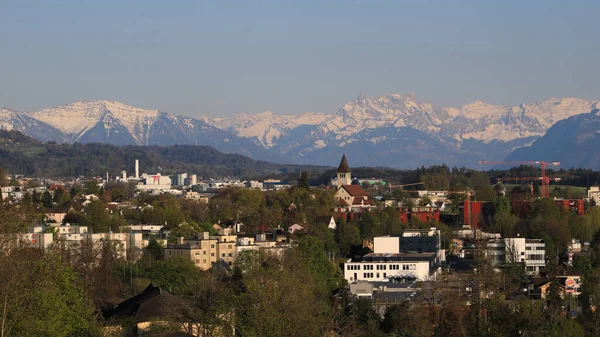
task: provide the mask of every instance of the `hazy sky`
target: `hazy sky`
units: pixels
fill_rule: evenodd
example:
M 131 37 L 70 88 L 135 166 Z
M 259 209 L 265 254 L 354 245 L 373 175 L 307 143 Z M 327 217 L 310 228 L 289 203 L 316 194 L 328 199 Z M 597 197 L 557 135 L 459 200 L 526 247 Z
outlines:
M 121 101 L 131 105 L 193 116 L 204 115 L 222 116 L 243 112 L 253 113 L 268 110 L 281 114 L 315 111 L 334 112 L 359 94 L 414 93 L 419 100 L 442 106 L 459 106 L 476 100 L 509 105 L 565 96 L 600 100 L 600 1 L 450 1 L 348 1 L 220 1 L 41 0 L 0 0 L 0 105 L 24 111 L 30 111 L 80 100 L 105 99 Z

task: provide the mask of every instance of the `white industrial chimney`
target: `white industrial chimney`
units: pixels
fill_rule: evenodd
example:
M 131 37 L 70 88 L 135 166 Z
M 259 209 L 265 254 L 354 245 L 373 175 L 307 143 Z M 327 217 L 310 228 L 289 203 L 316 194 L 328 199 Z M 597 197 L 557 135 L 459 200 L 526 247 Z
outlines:
M 139 179 L 139 161 L 137 158 L 135 161 L 135 179 Z
M 126 171 L 124 170 L 122 171 L 121 172 L 122 176 L 122 180 L 125 181 L 127 180 Z

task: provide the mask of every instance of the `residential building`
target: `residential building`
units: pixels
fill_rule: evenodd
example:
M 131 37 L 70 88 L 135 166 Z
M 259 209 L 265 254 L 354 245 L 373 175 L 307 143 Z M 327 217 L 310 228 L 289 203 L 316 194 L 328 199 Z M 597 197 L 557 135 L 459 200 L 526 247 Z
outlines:
M 194 201 L 208 203 L 209 199 L 207 195 L 198 193 L 199 192 L 191 191 L 187 191 L 183 192 L 183 198 L 187 200 L 192 200 Z
M 121 230 L 125 229 L 129 229 L 129 231 L 134 232 L 141 232 L 158 233 L 162 231 L 163 231 L 164 226 L 162 225 L 155 225 L 144 224 L 140 225 L 130 225 L 122 227 L 121 226 Z
M 177 185 L 181 187 L 184 186 L 187 178 L 187 173 L 182 173 L 177 175 Z
M 373 238 L 373 253 L 365 255 L 358 261 L 348 261 L 344 266 L 344 276 L 348 282 L 365 281 L 373 282 L 378 281 L 387 281 L 391 279 L 404 279 L 425 280 L 436 275 L 439 264 L 445 260 L 445 252 L 441 248 L 440 230 L 434 228 L 427 230 L 406 230 L 402 236 L 381 236 Z
M 588 198 L 590 201 L 590 203 L 593 199 L 597 205 L 600 205 L 600 186 L 597 185 L 591 186 L 588 191 Z
M 576 214 L 581 216 L 585 214 L 585 201 L 582 199 L 556 199 L 555 202 L 557 206 L 561 206 L 565 208 L 566 209 L 573 210 L 577 213 Z
M 104 331 L 104 335 L 110 336 L 117 335 L 130 335 L 133 331 L 128 331 L 126 327 L 133 325 L 135 334 L 144 332 L 151 329 L 153 323 L 161 324 L 172 321 L 172 308 L 179 306 L 186 302 L 180 298 L 175 296 L 163 289 L 150 283 L 146 289 L 140 293 L 118 304 L 114 308 L 103 313 L 106 324 Z M 190 329 L 185 329 L 187 325 L 181 325 L 182 330 L 181 335 L 189 335 L 185 333 Z
M 276 240 L 267 240 L 266 235 L 264 234 L 257 234 L 256 238 L 243 236 L 244 237 L 238 237 L 236 249 L 238 255 L 243 252 L 248 251 L 261 251 L 266 252 L 272 254 L 276 256 L 282 256 L 284 252 L 290 248 L 289 244 L 281 242 L 277 242 Z
M 402 253 L 398 254 L 371 253 L 364 256 L 361 261 L 353 262 L 348 262 L 344 264 L 344 277 L 348 282 L 363 281 L 388 281 L 393 278 L 409 278 L 419 280 L 426 280 L 430 277 L 434 277 L 437 267 L 438 262 L 436 253 L 407 254 Z
M 415 219 L 421 222 L 440 222 L 440 211 L 437 207 L 431 206 L 427 206 L 425 207 L 397 207 L 399 219 L 402 223 L 406 224 L 410 223 L 414 219 Z
M 210 236 L 209 232 L 197 233 L 193 240 L 185 240 L 181 237 L 177 238 L 177 242 L 173 244 L 167 244 L 165 251 L 165 257 L 170 258 L 174 256 L 181 256 L 190 259 L 198 267 L 203 270 L 207 270 L 216 265 L 219 261 L 231 265 L 235 260 L 237 251 L 236 248 L 237 235 L 228 235 Z
M 44 217 L 46 222 L 52 222 L 60 224 L 62 224 L 64 220 L 67 215 L 67 212 L 63 210 L 52 210 L 54 211 L 49 211 L 45 212 Z
M 278 179 L 265 179 L 262 184 L 262 190 L 278 190 L 287 189 L 291 187 L 289 183 Z
M 318 225 L 327 225 L 328 228 L 334 230 L 336 229 L 337 225 L 333 216 L 327 215 L 323 215 L 325 216 L 317 216 L 315 219 L 315 223 Z
M 518 238 L 491 239 L 487 242 L 486 253 L 492 258 L 492 262 L 497 263 L 524 263 L 526 275 L 537 275 L 545 268 L 545 244 L 543 240 L 539 239 L 530 239 Z
M 389 236 L 391 235 L 375 237 L 373 241 L 374 246 L 373 253 L 382 254 L 419 253 L 435 253 L 438 261 L 445 261 L 445 251 L 441 247 L 441 234 L 440 230 L 432 226 L 430 229 L 406 229 L 403 234 L 399 236 Z

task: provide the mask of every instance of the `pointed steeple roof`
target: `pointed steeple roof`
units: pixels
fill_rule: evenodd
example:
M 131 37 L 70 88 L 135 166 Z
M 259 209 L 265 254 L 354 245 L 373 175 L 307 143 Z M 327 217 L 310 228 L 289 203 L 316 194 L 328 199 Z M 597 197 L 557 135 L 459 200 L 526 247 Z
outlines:
M 338 173 L 350 173 L 351 171 L 346 158 L 345 153 L 342 158 L 339 166 L 337 170 Z

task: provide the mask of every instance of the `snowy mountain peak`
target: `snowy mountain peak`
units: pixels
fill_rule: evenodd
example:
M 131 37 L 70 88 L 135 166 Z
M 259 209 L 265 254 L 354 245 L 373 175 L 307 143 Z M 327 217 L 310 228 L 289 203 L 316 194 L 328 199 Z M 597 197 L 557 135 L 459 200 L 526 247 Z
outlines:
M 81 101 L 31 113 L 20 113 L 5 108 L 0 110 L 0 128 L 18 130 L 41 140 L 92 142 L 105 142 L 119 145 L 130 144 L 148 145 L 153 144 L 209 144 L 223 151 L 242 153 L 259 153 L 261 159 L 278 157 L 280 161 L 325 164 L 323 160 L 340 151 L 369 151 L 370 156 L 388 164 L 396 155 L 413 153 L 415 163 L 428 155 L 433 162 L 445 159 L 447 164 L 459 164 L 475 155 L 482 155 L 488 160 L 491 152 L 499 160 L 513 149 L 531 144 L 558 121 L 599 108 L 600 102 L 571 98 L 555 98 L 529 104 L 523 103 L 512 106 L 497 105 L 476 101 L 457 108 L 444 108 L 420 101 L 412 94 L 405 95 L 393 93 L 371 97 L 362 94 L 333 113 L 311 112 L 295 115 L 280 115 L 270 111 L 226 117 L 204 117 L 194 118 L 133 107 L 119 102 L 107 100 Z

